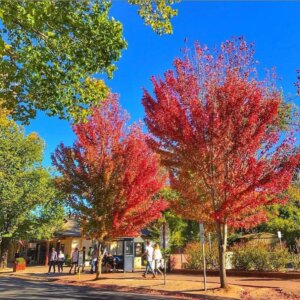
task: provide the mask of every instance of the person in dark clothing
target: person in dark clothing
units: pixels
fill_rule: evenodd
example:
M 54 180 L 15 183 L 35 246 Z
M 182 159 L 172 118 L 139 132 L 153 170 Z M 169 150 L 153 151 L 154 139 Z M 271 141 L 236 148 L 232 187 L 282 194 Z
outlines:
M 52 267 L 53 267 L 54 272 L 55 274 L 55 266 L 57 259 L 57 251 L 56 253 L 55 248 L 52 248 L 52 250 L 50 254 L 49 261 L 49 268 L 48 273 L 49 275 Z
M 61 272 L 63 272 L 63 266 L 65 258 L 65 256 L 62 250 L 60 250 L 58 256 L 58 270 L 59 274 Z

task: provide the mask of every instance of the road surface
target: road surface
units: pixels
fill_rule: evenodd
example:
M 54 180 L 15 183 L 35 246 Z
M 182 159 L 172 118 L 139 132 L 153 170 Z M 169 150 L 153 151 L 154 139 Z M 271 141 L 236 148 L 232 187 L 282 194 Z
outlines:
M 31 280 L 6 276 L 4 277 L 0 276 L 0 300 L 13 299 L 32 300 L 36 299 L 43 300 L 53 300 L 51 299 L 68 300 L 90 299 L 111 300 L 117 300 L 121 299 L 130 300 L 162 300 L 167 298 L 165 296 L 161 297 L 143 295 L 128 293 L 114 292 L 104 291 L 87 287 L 73 286 L 65 286 L 58 284 Z

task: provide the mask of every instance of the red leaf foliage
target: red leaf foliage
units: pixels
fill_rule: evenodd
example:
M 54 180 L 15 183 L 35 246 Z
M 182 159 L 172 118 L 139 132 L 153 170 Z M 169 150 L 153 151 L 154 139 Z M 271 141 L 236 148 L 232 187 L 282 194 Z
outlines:
M 111 95 L 100 108 L 95 108 L 87 123 L 78 124 L 73 126 L 77 139 L 72 147 L 67 147 L 62 144 L 58 147 L 52 158 L 54 164 L 62 175 L 59 185 L 68 194 L 71 206 L 83 222 L 85 232 L 100 240 L 121 236 L 131 236 L 138 235 L 143 227 L 150 222 L 160 217 L 161 211 L 165 210 L 167 205 L 164 201 L 153 197 L 163 186 L 164 178 L 160 172 L 158 156 L 149 148 L 146 142 L 146 137 L 139 125 L 133 125 L 129 130 L 126 124 L 128 117 L 120 108 L 116 96 Z
M 150 142 L 153 148 L 161 155 L 162 163 L 169 169 L 172 187 L 181 193 L 181 198 L 173 204 L 174 210 L 186 218 L 238 227 L 252 227 L 266 218 L 261 207 L 277 202 L 285 202 L 282 193 L 288 186 L 300 157 L 293 147 L 294 137 L 288 133 L 284 137 L 278 126 L 278 109 L 282 99 L 281 91 L 277 89 L 270 79 L 261 81 L 257 78 L 253 56 L 253 46 L 247 44 L 243 38 L 235 38 L 222 44 L 220 49 L 211 52 L 208 48 L 195 43 L 195 51 L 193 55 L 188 51 L 183 59 L 174 59 L 174 69 L 166 72 L 163 79 L 153 77 L 154 95 L 144 90 L 143 103 L 146 113 L 145 121 L 152 135 Z

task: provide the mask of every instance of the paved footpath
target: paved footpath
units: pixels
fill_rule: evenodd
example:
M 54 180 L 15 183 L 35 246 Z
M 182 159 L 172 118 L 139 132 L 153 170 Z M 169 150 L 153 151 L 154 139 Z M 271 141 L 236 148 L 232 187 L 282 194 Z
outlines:
M 39 300 L 43 299 L 48 300 L 77 300 L 81 299 L 113 300 L 164 300 L 165 298 L 154 296 L 141 295 L 111 291 L 105 291 L 83 286 L 71 286 L 45 282 L 29 280 L 26 278 L 8 277 L 0 276 L 0 300 L 14 300 L 18 299 L 27 300 Z
M 202 277 L 194 275 L 168 274 L 165 286 L 161 275 L 154 279 L 150 276 L 144 280 L 141 272 L 129 273 L 106 273 L 101 275 L 101 280 L 95 280 L 95 275 L 88 274 L 74 275 L 70 275 L 66 272 L 61 274 L 46 274 L 47 270 L 45 267 L 28 267 L 25 271 L 18 273 L 5 272 L 0 276 L 11 277 L 23 277 L 35 281 L 52 281 L 56 284 L 65 284 L 77 286 L 86 286 L 105 290 L 155 295 L 178 296 L 194 299 L 235 300 L 233 299 L 258 300 L 268 300 L 279 299 L 277 300 L 295 299 L 300 300 L 300 279 L 289 279 L 285 280 L 274 278 L 264 278 L 228 277 L 228 281 L 230 288 L 226 291 L 219 289 L 219 278 L 214 276 L 208 276 L 207 281 L 208 291 L 203 291 Z

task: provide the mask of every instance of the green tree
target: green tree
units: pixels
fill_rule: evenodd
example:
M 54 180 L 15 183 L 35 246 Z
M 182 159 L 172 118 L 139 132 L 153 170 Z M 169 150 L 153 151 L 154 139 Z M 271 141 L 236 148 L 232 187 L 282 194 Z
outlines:
M 116 21 L 108 16 L 110 6 L 108 1 L 96 0 L 85 1 L 43 0 L 32 1 L 15 0 L 17 1 L 0 0 L 0 17 L 2 21 L 0 48 L 1 62 L 0 60 L 1 88 L 0 98 L 5 100 L 4 105 L 12 111 L 14 117 L 24 122 L 34 117 L 37 109 L 46 111 L 50 115 L 57 115 L 63 118 L 70 117 L 77 119 L 87 114 L 89 105 L 98 104 L 107 94 L 108 90 L 103 81 L 90 78 L 96 73 L 106 73 L 110 78 L 115 69 L 114 62 L 120 58 L 122 49 L 126 48 L 126 43 L 122 35 L 122 24 Z
M 127 45 L 123 37 L 123 25 L 108 14 L 112 1 L 104 0 L 35 0 L 0 0 L 0 63 L 0 97 L 3 101 L 2 106 L 9 109 L 15 119 L 28 123 L 30 118 L 34 118 L 37 110 L 45 111 L 49 115 L 56 115 L 61 118 L 72 119 L 76 121 L 82 120 L 89 112 L 90 106 L 98 105 L 108 95 L 108 89 L 103 80 L 96 79 L 95 75 L 105 75 L 111 78 L 116 67 L 114 63 L 121 57 L 121 52 Z M 176 14 L 176 10 L 172 9 L 171 5 L 174 1 L 167 0 L 143 1 L 132 1 L 128 1 L 140 7 L 139 12 L 146 24 L 150 25 L 159 34 L 172 32 L 170 18 Z
M 0 109 L 0 208 L 0 248 L 2 254 L 7 248 L 10 240 L 16 237 L 25 237 L 21 234 L 28 230 L 27 236 L 34 232 L 41 236 L 44 227 L 49 226 L 43 233 L 48 236 L 51 230 L 50 219 L 46 217 L 53 215 L 54 211 L 50 211 L 50 206 L 56 207 L 57 195 L 53 181 L 48 170 L 42 167 L 41 163 L 43 156 L 44 142 L 34 132 L 26 136 L 23 129 L 14 122 L 8 119 L 6 113 Z
M 278 230 L 282 232 L 283 240 L 286 241 L 289 246 L 295 246 L 295 240 L 300 234 L 300 188 L 299 184 L 294 184 L 290 186 L 287 192 L 288 200 L 285 205 L 277 204 L 273 205 L 267 209 L 269 221 L 265 223 L 258 227 L 258 230 L 263 231 L 268 231 L 276 234 Z

